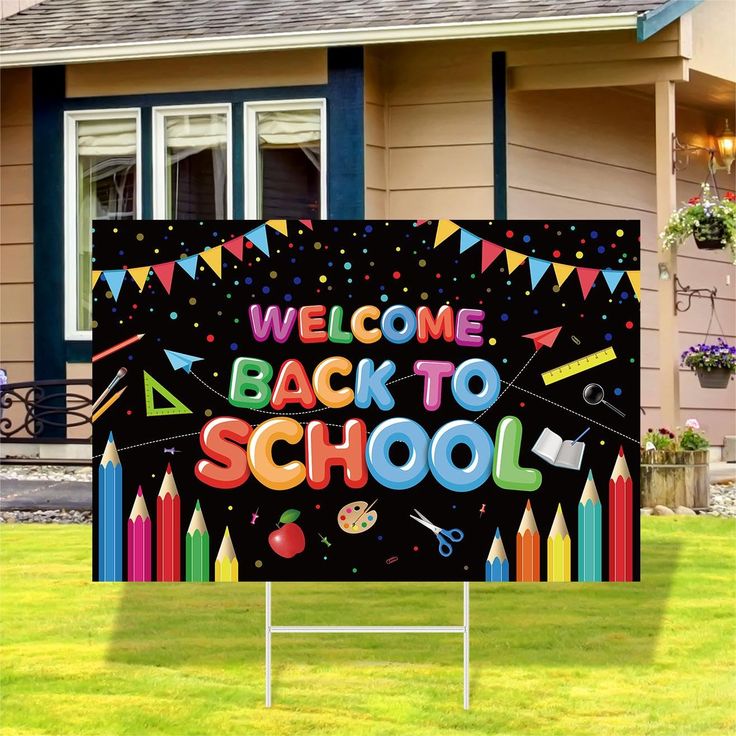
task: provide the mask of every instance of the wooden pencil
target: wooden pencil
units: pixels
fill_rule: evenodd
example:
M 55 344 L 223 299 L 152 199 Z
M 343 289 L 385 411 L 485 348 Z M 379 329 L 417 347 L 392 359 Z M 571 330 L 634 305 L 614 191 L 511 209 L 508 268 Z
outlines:
M 571 582 L 571 541 L 560 503 L 558 507 L 549 533 L 547 543 L 547 582 Z
M 600 582 L 602 578 L 602 507 L 593 476 L 590 469 L 578 506 L 578 582 Z
M 141 333 L 133 336 L 98 353 L 92 356 L 92 362 L 96 362 L 118 351 L 135 343 L 144 337 L 145 333 Z
M 633 577 L 633 566 L 632 562 L 633 546 L 633 483 L 623 451 L 622 445 L 619 450 L 609 482 L 609 502 L 608 506 L 609 522 L 609 581 L 631 581 Z
M 485 582 L 509 582 L 509 566 L 506 553 L 500 533 L 498 526 L 485 564 Z
M 532 510 L 530 501 L 528 500 L 516 538 L 516 582 L 540 582 L 540 536 Z
M 156 528 L 157 580 L 162 581 L 181 581 L 180 568 L 181 555 L 180 544 L 180 499 L 170 463 L 167 466 L 156 503 L 157 530 Z
M 117 401 L 125 390 L 126 390 L 127 386 L 123 386 L 121 389 L 114 394 L 98 409 L 93 413 L 91 419 L 93 423 L 111 406 Z
M 228 527 L 227 526 L 215 561 L 215 582 L 238 582 L 238 561 L 233 546 Z
M 117 451 L 112 432 L 111 431 L 98 469 L 98 504 L 96 520 L 98 539 L 98 554 L 97 577 L 99 581 L 123 581 L 123 564 L 122 537 L 123 533 L 122 508 L 122 466 Z
M 185 540 L 186 558 L 185 576 L 187 581 L 196 582 L 206 582 L 210 580 L 209 565 L 209 557 L 210 545 L 209 536 L 199 501 L 197 499 Z
M 141 487 L 140 485 L 128 520 L 128 581 L 140 582 L 151 581 L 151 521 Z

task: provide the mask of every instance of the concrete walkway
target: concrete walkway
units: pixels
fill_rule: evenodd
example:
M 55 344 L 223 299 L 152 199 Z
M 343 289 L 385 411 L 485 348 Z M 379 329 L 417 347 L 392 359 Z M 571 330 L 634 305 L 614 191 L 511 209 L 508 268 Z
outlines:
M 64 481 L 20 480 L 6 478 L 0 478 L 0 511 L 65 509 L 83 511 L 92 509 L 92 482 Z

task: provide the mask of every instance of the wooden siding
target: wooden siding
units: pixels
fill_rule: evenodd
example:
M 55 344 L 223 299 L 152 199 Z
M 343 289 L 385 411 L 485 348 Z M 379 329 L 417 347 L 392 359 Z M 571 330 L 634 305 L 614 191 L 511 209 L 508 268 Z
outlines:
M 26 69 L 0 71 L 0 366 L 7 371 L 9 382 L 32 381 L 34 353 L 33 336 L 33 224 L 31 73 Z

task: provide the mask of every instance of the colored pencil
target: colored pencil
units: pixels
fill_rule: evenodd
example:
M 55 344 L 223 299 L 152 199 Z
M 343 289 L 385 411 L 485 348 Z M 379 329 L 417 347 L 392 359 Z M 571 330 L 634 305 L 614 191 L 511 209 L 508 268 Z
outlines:
M 151 581 L 151 521 L 141 487 L 140 485 L 128 520 L 128 581 L 141 582 Z
M 509 564 L 498 526 L 485 564 L 485 582 L 509 582 Z
M 185 573 L 187 581 L 196 582 L 206 582 L 210 580 L 209 565 L 209 555 L 210 545 L 209 536 L 199 501 L 197 499 L 185 540 L 186 554 L 186 564 Z
M 547 539 L 547 582 L 571 582 L 571 541 L 560 503 Z
M 92 422 L 96 421 L 96 419 L 100 416 L 111 406 L 116 402 L 125 390 L 126 390 L 127 386 L 125 386 L 117 392 L 111 397 L 96 411 L 92 415 Z
M 119 381 L 127 374 L 127 368 L 121 367 L 111 381 L 92 406 L 91 410 L 93 414 L 102 402 Z
M 530 501 L 528 501 L 516 537 L 516 582 L 540 582 L 540 536 L 532 510 Z
M 95 362 L 104 358 L 138 341 L 144 337 L 145 333 L 135 335 L 92 356 L 92 362 Z
M 98 539 L 98 581 L 123 581 L 122 564 L 122 535 L 123 531 L 122 512 L 122 466 L 119 459 L 112 432 L 111 431 L 98 470 L 98 504 L 96 520 Z
M 609 526 L 609 581 L 629 581 L 633 580 L 632 567 L 633 541 L 632 527 L 633 521 L 633 483 L 621 445 L 609 482 L 609 502 L 608 506 Z
M 591 471 L 590 470 L 578 505 L 578 582 L 602 582 L 602 506 Z
M 225 531 L 215 562 L 215 582 L 238 582 L 238 561 L 233 546 L 228 527 L 226 527 Z
M 180 500 L 170 463 L 167 466 L 156 502 L 156 510 L 157 532 L 156 536 L 157 576 L 157 581 L 180 581 L 180 559 L 181 555 L 180 544 Z

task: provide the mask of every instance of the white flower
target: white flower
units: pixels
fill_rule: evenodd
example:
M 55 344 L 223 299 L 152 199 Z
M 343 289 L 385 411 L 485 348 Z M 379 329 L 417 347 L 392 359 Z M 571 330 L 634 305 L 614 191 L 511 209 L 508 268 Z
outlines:
M 700 429 L 700 426 L 698 420 L 694 418 L 693 418 L 686 420 L 686 426 L 696 430 Z

